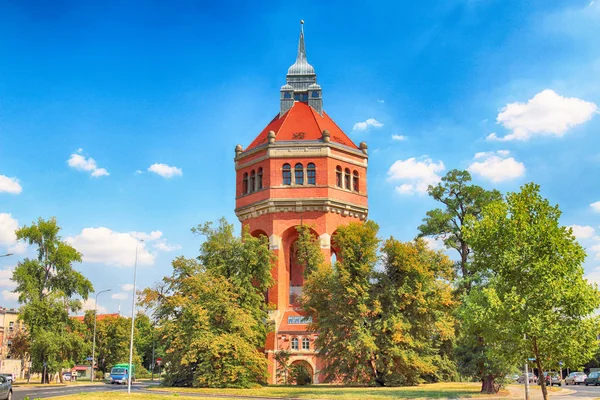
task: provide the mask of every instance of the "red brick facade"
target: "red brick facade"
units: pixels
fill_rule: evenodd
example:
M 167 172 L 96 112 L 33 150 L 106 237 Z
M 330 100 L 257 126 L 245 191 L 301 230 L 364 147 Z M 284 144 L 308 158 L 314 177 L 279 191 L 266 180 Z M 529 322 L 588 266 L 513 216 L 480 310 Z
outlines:
M 297 265 L 293 253 L 294 243 L 298 235 L 296 228 L 302 224 L 311 227 L 320 240 L 322 250 L 328 261 L 335 252 L 330 241 L 337 228 L 352 221 L 366 220 L 368 211 L 366 174 L 367 170 L 367 146 L 363 143 L 357 147 L 326 114 L 320 115 L 304 103 L 298 101 L 284 115 L 276 117 L 267 128 L 274 128 L 260 134 L 247 150 L 236 147 L 236 214 L 244 226 L 248 226 L 253 235 L 263 234 L 269 238 L 270 247 L 277 257 L 272 272 L 276 285 L 268 291 L 267 300 L 276 308 L 271 314 L 276 326 L 275 332 L 269 335 L 265 348 L 269 361 L 269 383 L 277 383 L 274 351 L 285 349 L 292 352 L 291 363 L 302 362 L 312 373 L 314 383 L 324 380 L 319 372 L 322 366 L 313 343 L 318 333 L 309 331 L 297 301 L 302 289 L 303 278 L 302 269 Z M 336 128 L 335 141 L 328 129 L 320 130 L 323 126 Z

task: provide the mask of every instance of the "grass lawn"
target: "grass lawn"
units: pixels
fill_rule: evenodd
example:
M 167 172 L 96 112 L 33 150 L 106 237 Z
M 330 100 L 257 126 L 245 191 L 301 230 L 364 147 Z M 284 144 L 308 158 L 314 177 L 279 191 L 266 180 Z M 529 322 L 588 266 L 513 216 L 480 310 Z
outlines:
M 373 400 L 403 398 L 407 399 L 430 398 L 448 398 L 487 397 L 479 393 L 481 383 L 437 383 L 408 387 L 377 388 L 373 387 L 348 387 L 328 385 L 294 386 L 271 386 L 252 389 L 213 389 L 179 388 L 157 388 L 151 390 L 183 393 L 196 393 L 241 396 L 258 396 L 286 398 L 329 399 L 337 400 L 348 399 Z M 500 393 L 501 397 L 507 393 Z
M 105 392 L 99 393 L 82 393 L 71 395 L 56 397 L 52 397 L 53 400 L 76 400 L 80 399 L 89 400 L 103 400 L 126 399 L 151 400 L 214 400 L 214 398 L 200 397 L 179 396 L 175 394 L 158 394 L 136 393 L 129 394 L 120 392 Z M 240 399 L 220 398 L 217 400 L 238 400 Z

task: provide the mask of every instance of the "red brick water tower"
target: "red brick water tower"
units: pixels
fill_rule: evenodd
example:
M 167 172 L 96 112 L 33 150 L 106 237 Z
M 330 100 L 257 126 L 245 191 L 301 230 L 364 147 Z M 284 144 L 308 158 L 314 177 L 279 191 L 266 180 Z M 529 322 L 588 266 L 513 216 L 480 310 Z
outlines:
M 276 307 L 271 316 L 275 323 L 275 332 L 269 335 L 265 348 L 269 361 L 269 383 L 277 383 L 274 351 L 285 349 L 293 353 L 289 362 L 304 365 L 312 376 L 312 382 L 317 383 L 324 378 L 320 375 L 321 363 L 313 343 L 319 332 L 310 332 L 298 302 L 303 287 L 303 271 L 296 261 L 294 244 L 298 236 L 297 227 L 302 224 L 311 227 L 319 238 L 322 251 L 328 260 L 335 254 L 331 239 L 338 227 L 354 221 L 366 221 L 368 210 L 366 173 L 368 157 L 366 144 L 362 142 L 358 147 L 322 109 L 322 89 L 317 83 L 314 68 L 307 62 L 302 28 L 296 61 L 288 70 L 286 81 L 280 92 L 280 111 L 247 148 L 237 145 L 235 150 L 236 188 L 236 214 L 243 225 L 248 227 L 253 236 L 264 235 L 269 238 L 270 247 L 277 257 L 272 273 L 276 283 L 266 294 L 267 301 Z

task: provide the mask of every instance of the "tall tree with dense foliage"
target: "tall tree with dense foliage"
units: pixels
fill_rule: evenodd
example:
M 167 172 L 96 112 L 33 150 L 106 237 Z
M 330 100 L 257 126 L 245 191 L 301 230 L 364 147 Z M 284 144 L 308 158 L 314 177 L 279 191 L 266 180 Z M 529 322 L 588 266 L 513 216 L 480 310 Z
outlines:
M 463 224 L 467 218 L 479 218 L 484 207 L 494 201 L 501 199 L 501 194 L 496 190 L 488 191 L 479 186 L 470 184 L 471 176 L 468 171 L 455 169 L 450 171 L 442 178 L 442 182 L 435 186 L 429 186 L 428 193 L 433 199 L 443 204 L 445 208 L 438 208 L 428 211 L 422 225 L 419 226 L 420 236 L 427 236 L 442 239 L 446 247 L 454 249 L 459 253 L 460 259 L 457 265 L 459 274 L 462 279 L 461 285 L 467 292 L 471 285 L 470 280 L 473 272 L 469 265 L 471 248 L 462 231 Z
M 454 322 L 452 311 L 455 305 L 450 284 L 453 273 L 453 264 L 445 255 L 428 249 L 422 240 L 404 244 L 392 238 L 388 239 L 381 250 L 383 254 L 383 273 L 376 270 L 380 241 L 377 237 L 378 227 L 374 222 L 354 223 L 339 228 L 335 236 L 335 244 L 339 251 L 339 258 L 333 267 L 327 263 L 315 264 L 306 278 L 302 300 L 304 309 L 313 319 L 313 329 L 320 333 L 315 345 L 325 363 L 324 372 L 328 378 L 353 383 L 387 385 L 416 384 L 428 378 L 432 379 L 452 369 L 452 365 L 440 352 L 440 348 L 453 338 Z M 319 243 L 308 230 L 301 230 L 297 247 L 300 254 L 315 254 L 313 260 L 318 260 Z M 303 249 L 304 245 L 312 249 Z
M 193 230 L 205 236 L 198 260 L 178 258 L 173 261 L 173 274 L 154 287 L 143 291 L 143 302 L 153 310 L 160 327 L 160 338 L 166 350 L 162 361 L 169 364 L 165 382 L 174 386 L 215 387 L 246 387 L 267 381 L 267 361 L 260 349 L 264 345 L 269 328 L 267 309 L 263 293 L 274 283 L 270 274 L 273 258 L 266 237 L 256 238 L 244 230 L 242 238 L 234 236 L 233 227 L 222 219 L 217 227 L 207 224 Z
M 22 305 L 19 317 L 24 321 L 31 338 L 31 352 L 34 371 L 42 372 L 45 364 L 47 373 L 59 372 L 61 367 L 68 367 L 84 358 L 88 346 L 72 329 L 72 322 L 69 317 L 69 312 L 77 312 L 82 308 L 80 297 L 85 300 L 93 289 L 91 282 L 73 267 L 74 263 L 81 262 L 81 254 L 59 237 L 60 228 L 55 219 L 45 220 L 40 218 L 37 223 L 16 230 L 17 238 L 37 247 L 37 258 L 26 258 L 18 263 L 13 273 L 13 279 L 17 284 L 15 291 L 19 293 L 19 301 Z M 47 381 L 47 374 L 42 379 Z
M 553 206 L 539 194 L 539 185 L 527 184 L 522 187 L 520 192 L 508 194 L 505 202 L 495 202 L 485 209 L 480 220 L 469 219 L 464 233 L 474 252 L 474 269 L 480 284 L 473 288 L 466 300 L 466 311 L 463 315 L 466 324 L 475 327 L 488 344 L 492 345 L 491 352 L 493 356 L 511 363 L 521 363 L 530 357 L 535 357 L 535 365 L 540 373 L 557 367 L 562 360 L 566 366 L 577 367 L 591 358 L 597 347 L 598 319 L 592 315 L 600 305 L 600 296 L 597 289 L 585 280 L 582 264 L 586 255 L 584 250 L 577 242 L 570 229 L 558 223 L 561 213 L 558 206 Z M 543 395 L 547 400 L 547 390 L 543 378 L 541 384 Z

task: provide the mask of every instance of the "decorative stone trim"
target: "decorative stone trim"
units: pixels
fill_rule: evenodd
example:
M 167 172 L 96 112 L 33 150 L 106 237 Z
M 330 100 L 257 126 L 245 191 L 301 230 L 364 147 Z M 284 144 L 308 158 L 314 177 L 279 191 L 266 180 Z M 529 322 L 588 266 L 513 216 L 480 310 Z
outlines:
M 235 159 L 236 163 L 241 161 L 246 157 L 258 153 L 267 149 L 268 151 L 277 150 L 294 150 L 300 148 L 332 148 L 367 159 L 368 155 L 361 149 L 355 149 L 351 147 L 334 142 L 324 142 L 321 140 L 303 140 L 301 141 L 283 141 L 268 143 L 266 143 L 249 150 L 238 152 L 241 150 L 241 146 L 236 148 L 236 155 Z
M 260 201 L 247 206 L 241 207 L 235 210 L 236 215 L 241 222 L 247 219 L 270 213 L 293 212 L 299 213 L 304 212 L 315 211 L 336 213 L 346 217 L 351 217 L 366 221 L 368 214 L 368 208 L 360 205 L 351 204 L 328 198 L 324 199 L 304 198 L 298 199 L 269 199 Z

